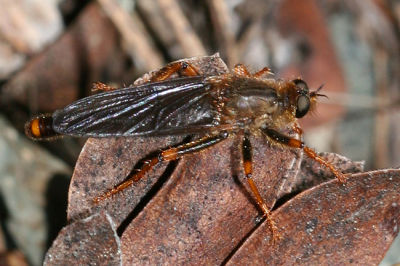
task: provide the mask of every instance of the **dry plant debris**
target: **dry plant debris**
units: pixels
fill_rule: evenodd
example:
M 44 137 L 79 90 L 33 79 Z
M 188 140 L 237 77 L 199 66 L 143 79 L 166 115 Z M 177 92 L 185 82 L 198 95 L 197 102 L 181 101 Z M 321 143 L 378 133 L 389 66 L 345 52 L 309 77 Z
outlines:
M 324 154 L 327 159 L 344 172 L 353 173 L 345 185 L 332 180 L 332 175 L 310 160 L 303 160 L 300 152 L 272 146 L 263 138 L 251 138 L 254 149 L 254 178 L 269 208 L 275 206 L 273 216 L 283 237 L 273 245 L 270 239 L 270 234 L 263 221 L 258 220 L 259 212 L 243 179 L 239 140 L 230 138 L 200 153 L 183 157 L 178 163 L 163 164 L 138 183 L 98 205 L 93 204 L 93 198 L 123 180 L 138 161 L 151 152 L 181 142 L 182 138 L 169 137 L 165 138 L 131 138 L 89 139 L 84 148 L 77 163 L 70 187 L 68 215 L 70 224 L 64 228 L 46 255 L 45 263 L 49 265 L 85 263 L 121 262 L 125 265 L 140 264 L 249 264 L 329 263 L 379 263 L 398 232 L 400 194 L 400 170 L 385 170 L 361 173 L 362 165 L 335 154 Z M 200 64 L 202 73 L 227 71 L 224 63 L 216 56 L 190 59 L 192 64 Z M 287 201 L 290 192 L 302 192 Z M 137 82 L 144 82 L 151 76 L 151 72 Z M 370 242 L 379 243 L 379 250 Z
M 53 1 L 49 0 L 13 1 L 2 0 L 0 22 L 0 89 L 1 121 L 5 118 L 22 133 L 23 125 L 30 115 L 42 112 L 51 112 L 89 93 L 93 82 L 118 82 L 116 86 L 130 83 L 139 75 L 175 59 L 195 56 L 204 51 L 209 54 L 219 51 L 230 67 L 239 62 L 258 68 L 267 65 L 273 68 L 278 77 L 292 78 L 299 75 L 313 87 L 325 84 L 324 91 L 330 98 L 320 104 L 316 115 L 304 120 L 309 145 L 316 147 L 322 143 L 325 147 L 316 150 L 331 150 L 357 160 L 366 160 L 366 169 L 379 169 L 400 165 L 399 85 L 400 53 L 400 3 L 396 0 L 331 0 L 327 1 L 307 0 L 300 1 L 290 0 L 269 1 L 257 0 L 233 1 L 209 0 L 205 1 L 149 0 L 136 0 L 135 7 L 123 8 L 118 0 L 80 1 Z M 104 185 L 93 182 L 85 186 L 75 179 L 74 186 L 82 184 L 78 189 L 72 186 L 68 216 L 70 224 L 111 205 L 107 210 L 112 218 L 125 222 L 127 213 L 137 214 L 149 200 L 147 192 L 154 193 L 153 184 L 158 187 L 165 183 L 157 181 L 164 171 L 170 176 L 173 169 L 180 169 L 183 160 L 176 166 L 161 166 L 142 183 L 131 189 L 137 195 L 130 200 L 120 196 L 94 210 L 83 195 L 89 191 L 108 188 L 123 177 L 131 166 L 140 159 L 124 149 L 140 149 L 141 155 L 149 152 L 143 143 L 154 143 L 148 148 L 155 149 L 181 142 L 179 138 L 137 140 L 113 145 L 114 140 L 107 143 L 91 139 L 86 146 L 90 153 L 83 152 L 74 176 L 90 176 L 86 180 L 103 175 Z M 50 217 L 49 223 L 38 224 L 34 231 L 28 229 L 31 219 L 14 230 L 6 225 L 15 224 L 13 216 L 0 214 L 6 239 L 11 239 L 1 251 L 5 257 L 17 250 L 21 251 L 29 263 L 40 265 L 43 254 L 40 247 L 47 248 L 45 241 L 38 245 L 30 245 L 30 240 L 41 232 L 57 232 L 62 223 L 55 226 L 51 219 L 62 220 L 63 215 L 47 214 L 46 204 L 58 204 L 58 211 L 63 213 L 67 206 L 43 195 L 37 198 L 47 197 L 36 206 Z M 266 197 L 277 198 L 276 212 L 286 200 L 300 192 L 330 179 L 330 175 L 304 158 L 296 163 L 281 181 L 278 194 L 265 190 Z M 37 145 L 31 152 L 45 148 L 73 167 L 84 140 L 65 138 L 56 142 Z M 106 158 L 101 148 L 121 147 L 121 151 L 115 148 L 116 154 L 123 152 L 122 159 L 104 160 L 104 168 L 112 162 L 115 172 L 98 167 L 86 168 L 85 156 L 96 163 L 96 158 Z M 11 215 L 16 208 L 19 216 L 27 213 L 9 203 L 24 198 L 25 193 L 6 193 L 0 193 L 0 203 Z M 30 172 L 35 168 L 22 158 L 14 164 L 20 166 L 15 172 L 4 166 L 0 175 L 18 179 L 23 171 Z M 50 189 L 60 197 L 65 192 L 29 175 L 24 177 L 35 181 L 22 184 L 23 189 L 32 190 L 32 185 Z M 360 171 L 361 165 L 334 154 L 325 154 L 333 161 L 337 160 L 340 168 L 346 167 L 351 172 Z M 15 151 L 7 149 L 2 152 L 8 159 Z M 0 131 L 0 142 L 10 144 L 2 134 L 7 131 Z M 400 261 L 396 250 L 390 264 Z M 50 243 L 54 235 L 41 234 Z M 121 235 L 127 227 L 117 226 Z M 240 163 L 240 155 L 231 156 Z M 18 141 L 18 147 L 29 148 Z M 232 149 L 237 149 L 237 143 L 233 143 Z M 46 164 L 52 164 L 53 160 L 47 160 Z M 44 168 L 41 163 L 36 168 Z M 232 253 L 227 258 L 235 258 Z M 259 145 L 256 139 L 253 144 Z

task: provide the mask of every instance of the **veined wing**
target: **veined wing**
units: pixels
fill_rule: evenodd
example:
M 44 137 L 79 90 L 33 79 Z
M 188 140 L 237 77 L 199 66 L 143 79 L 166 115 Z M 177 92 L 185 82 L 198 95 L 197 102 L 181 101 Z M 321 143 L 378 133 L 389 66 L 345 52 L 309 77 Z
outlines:
M 204 81 L 205 77 L 186 77 L 160 82 L 150 83 L 98 94 L 79 100 L 60 110 L 56 111 L 53 115 L 53 127 L 56 132 L 67 135 L 78 136 L 92 136 L 99 137 L 116 136 L 157 135 L 191 133 L 199 130 L 215 127 L 215 117 L 216 113 L 212 105 L 209 93 L 212 87 Z

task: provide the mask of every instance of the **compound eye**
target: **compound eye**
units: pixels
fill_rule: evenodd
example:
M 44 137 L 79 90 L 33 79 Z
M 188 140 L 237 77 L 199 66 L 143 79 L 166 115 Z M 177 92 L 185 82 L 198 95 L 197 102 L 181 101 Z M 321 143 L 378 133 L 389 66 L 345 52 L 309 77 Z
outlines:
M 304 93 L 308 93 L 309 91 L 308 85 L 301 79 L 297 79 L 293 80 L 293 81 L 298 89 L 298 91 Z
M 300 118 L 304 116 L 309 110 L 310 106 L 310 100 L 308 96 L 306 95 L 299 95 L 297 99 L 296 108 L 296 118 Z

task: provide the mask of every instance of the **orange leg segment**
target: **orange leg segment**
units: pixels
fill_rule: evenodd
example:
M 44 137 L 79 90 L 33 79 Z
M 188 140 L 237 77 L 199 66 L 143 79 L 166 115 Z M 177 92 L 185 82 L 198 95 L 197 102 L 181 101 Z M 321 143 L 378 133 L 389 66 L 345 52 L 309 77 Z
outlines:
M 111 91 L 117 89 L 106 84 L 99 82 L 94 82 L 92 86 L 92 91 Z
M 328 168 L 336 177 L 341 183 L 345 183 L 346 182 L 346 178 L 344 174 L 342 173 L 331 164 L 326 161 L 310 148 L 304 145 L 302 141 L 286 136 L 275 130 L 266 128 L 267 129 L 263 129 L 263 133 L 264 133 L 269 137 L 274 140 L 282 144 L 289 146 L 289 147 L 303 149 L 303 150 L 307 156 Z
M 253 77 L 259 78 L 265 75 L 273 75 L 273 73 L 270 68 L 266 67 L 264 67 L 264 68 L 253 74 Z
M 254 195 L 258 206 L 261 209 L 271 231 L 273 242 L 281 237 L 277 231 L 277 228 L 271 216 L 271 212 L 264 201 L 252 177 L 252 150 L 250 141 L 247 136 L 245 136 L 242 143 L 243 164 L 245 176 L 250 188 Z
M 167 65 L 156 72 L 150 80 L 149 82 L 152 82 L 163 81 L 169 78 L 174 74 L 177 73 L 182 76 L 195 76 L 199 75 L 198 71 L 190 64 L 184 61 L 180 61 L 178 62 L 174 62 Z M 100 82 L 95 82 L 92 87 L 92 91 L 111 91 L 117 89 L 115 88 Z
M 273 74 L 273 73 L 270 68 L 266 67 L 253 74 L 252 75 L 248 69 L 247 69 L 245 65 L 241 64 L 236 64 L 233 70 L 233 72 L 237 75 L 247 77 L 251 77 L 260 78 L 265 75 L 269 75 Z
M 161 151 L 154 157 L 144 162 L 142 167 L 132 175 L 130 176 L 124 181 L 118 185 L 101 195 L 94 198 L 93 202 L 96 204 L 122 191 L 133 184 L 141 179 L 156 165 L 161 162 L 166 161 L 173 161 L 178 159 L 184 155 L 193 153 L 198 152 L 216 144 L 217 143 L 227 138 L 230 135 L 226 132 L 221 132 L 220 134 L 213 136 L 208 136 L 186 143 L 173 148 L 169 148 Z
M 321 157 L 317 155 L 315 151 L 314 151 L 310 148 L 304 145 L 303 150 L 306 154 L 308 156 L 316 161 L 321 164 L 330 169 L 330 170 L 337 178 L 341 183 L 345 183 L 346 182 L 346 178 L 345 175 L 338 170 L 331 164 L 327 162 Z
M 248 70 L 245 65 L 241 64 L 238 64 L 234 66 L 233 72 L 237 75 L 241 76 L 250 77 L 252 76 L 250 72 Z
M 296 126 L 293 126 L 293 129 L 301 138 L 303 134 L 303 131 L 298 125 L 294 125 Z
M 154 74 L 150 81 L 151 82 L 161 81 L 165 80 L 169 78 L 174 74 L 177 73 L 183 76 L 198 76 L 199 74 L 195 67 L 194 67 L 190 64 L 184 61 L 180 61 L 178 62 L 174 62 L 169 64 L 162 68 Z

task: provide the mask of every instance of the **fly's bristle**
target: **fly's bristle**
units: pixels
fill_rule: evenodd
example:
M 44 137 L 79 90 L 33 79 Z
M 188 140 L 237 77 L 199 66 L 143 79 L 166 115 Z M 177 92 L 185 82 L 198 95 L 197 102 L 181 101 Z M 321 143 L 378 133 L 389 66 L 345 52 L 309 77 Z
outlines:
M 324 85 L 323 84 L 316 90 L 311 92 L 310 95 L 310 107 L 309 111 L 312 115 L 316 115 L 316 107 L 318 102 L 317 98 L 319 97 L 323 97 L 328 98 L 327 96 L 323 94 L 319 94 L 318 92 L 322 89 Z
M 316 107 L 318 102 L 316 97 L 311 97 L 310 101 L 310 105 L 309 112 L 313 113 L 314 112 L 316 111 Z
M 49 140 L 53 139 L 58 136 L 61 136 L 56 132 L 55 132 L 52 126 L 53 122 L 53 120 L 51 114 L 47 114 L 49 115 L 41 115 L 33 118 L 25 124 L 25 134 L 30 138 L 34 140 Z

